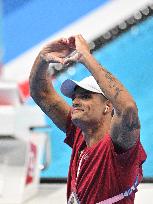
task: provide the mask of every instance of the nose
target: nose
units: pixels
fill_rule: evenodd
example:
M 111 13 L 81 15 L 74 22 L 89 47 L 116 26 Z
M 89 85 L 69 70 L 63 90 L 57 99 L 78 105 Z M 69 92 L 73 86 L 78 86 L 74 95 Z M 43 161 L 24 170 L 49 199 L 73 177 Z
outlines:
M 73 107 L 77 107 L 80 106 L 80 102 L 79 98 L 75 97 L 73 100 L 72 105 Z

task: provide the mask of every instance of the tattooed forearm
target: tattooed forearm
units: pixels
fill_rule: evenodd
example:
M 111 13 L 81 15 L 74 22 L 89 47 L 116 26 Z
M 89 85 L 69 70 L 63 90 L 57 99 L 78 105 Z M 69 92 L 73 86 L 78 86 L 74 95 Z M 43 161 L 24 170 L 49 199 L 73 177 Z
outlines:
M 58 126 L 61 130 L 65 132 L 66 126 L 66 121 L 69 111 L 70 111 L 70 107 L 69 106 L 65 106 L 65 102 L 64 104 L 61 100 L 51 100 L 53 101 L 48 100 L 46 97 L 40 97 L 39 101 L 39 105 L 42 110 L 48 117 L 52 119 L 53 123 Z
M 115 91 L 116 91 L 114 98 L 117 99 L 118 96 L 121 91 L 124 91 L 122 90 L 117 87 L 115 87 Z
M 31 89 L 30 87 L 31 93 L 31 95 L 36 98 L 38 94 L 38 100 L 40 96 L 43 95 L 45 94 L 43 93 L 48 93 L 50 90 L 50 83 L 45 80 L 47 79 L 35 79 L 31 84 Z
M 120 115 L 125 108 L 130 104 L 133 104 L 134 102 L 133 98 L 132 97 L 128 91 L 120 81 L 108 71 L 97 62 L 94 57 L 90 56 L 89 56 L 85 65 L 91 73 L 96 80 L 104 94 L 108 100 L 110 100 L 113 105 L 113 106 L 115 109 L 115 113 L 118 115 Z
M 46 79 L 46 77 L 48 73 L 47 71 L 48 69 L 49 64 L 48 63 L 44 61 L 40 61 L 40 60 L 39 56 L 38 56 L 34 64 L 30 74 L 30 81 L 31 83 L 33 79 Z
M 115 79 L 110 72 L 106 71 L 104 72 L 106 72 L 105 75 L 106 79 L 108 79 L 109 84 L 109 88 L 113 88 L 115 92 L 114 98 L 117 99 L 117 98 L 119 95 L 119 94 L 122 90 L 119 88 Z
M 38 104 L 39 100 L 40 97 L 45 95 L 51 91 L 51 81 L 50 74 L 48 72 L 48 63 L 45 63 L 47 62 L 41 60 L 39 56 L 38 56 L 33 66 L 33 68 L 30 74 L 29 83 L 30 81 L 30 93 L 31 95 Z
M 49 116 L 50 116 L 50 113 L 57 112 L 59 108 L 59 105 L 57 104 L 51 103 L 53 104 L 46 103 L 46 101 L 44 101 L 44 98 L 40 98 L 39 103 L 40 106 L 43 111 Z

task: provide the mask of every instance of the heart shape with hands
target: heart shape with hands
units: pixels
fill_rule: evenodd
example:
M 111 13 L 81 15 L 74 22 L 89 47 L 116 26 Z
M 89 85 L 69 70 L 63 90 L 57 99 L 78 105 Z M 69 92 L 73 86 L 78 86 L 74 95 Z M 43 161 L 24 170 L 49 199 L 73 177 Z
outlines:
M 68 38 L 62 38 L 58 40 L 52 42 L 48 44 L 44 47 L 40 53 L 40 55 L 42 58 L 44 60 L 49 63 L 60 63 L 64 65 L 68 65 L 71 62 L 82 62 L 82 57 L 84 52 L 90 52 L 90 49 L 87 43 L 84 38 L 80 35 L 76 35 Z

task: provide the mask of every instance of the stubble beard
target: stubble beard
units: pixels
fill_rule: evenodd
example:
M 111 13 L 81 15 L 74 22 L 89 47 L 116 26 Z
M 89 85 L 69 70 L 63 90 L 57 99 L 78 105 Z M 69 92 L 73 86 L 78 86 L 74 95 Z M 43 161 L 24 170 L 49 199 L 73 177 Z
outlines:
M 75 116 L 74 114 L 74 118 L 72 114 L 72 123 L 83 131 L 89 128 L 90 127 L 92 127 L 93 123 L 93 122 L 89 116 L 81 114 L 76 114 Z

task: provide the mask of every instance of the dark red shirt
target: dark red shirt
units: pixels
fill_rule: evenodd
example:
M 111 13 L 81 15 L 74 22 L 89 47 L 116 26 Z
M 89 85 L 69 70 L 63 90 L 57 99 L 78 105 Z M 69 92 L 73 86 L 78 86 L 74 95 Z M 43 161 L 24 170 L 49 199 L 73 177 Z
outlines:
M 139 183 L 142 179 L 142 164 L 146 159 L 146 154 L 139 140 L 137 142 L 132 148 L 127 151 L 123 153 L 117 154 L 114 148 L 110 135 L 105 135 L 98 143 L 91 147 L 87 147 L 81 130 L 73 125 L 69 118 L 67 125 L 67 133 L 65 141 L 72 148 L 72 152 L 69 170 L 67 188 L 67 198 L 69 198 L 72 192 L 76 193 L 81 204 L 95 204 L 113 197 L 120 194 L 124 192 L 134 185 L 135 181 L 138 175 Z M 135 190 L 130 195 L 121 200 L 115 203 L 122 204 L 134 204 Z M 80 153 L 84 150 L 82 154 Z M 78 176 L 76 175 L 78 171 Z

